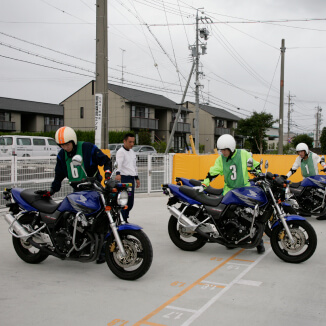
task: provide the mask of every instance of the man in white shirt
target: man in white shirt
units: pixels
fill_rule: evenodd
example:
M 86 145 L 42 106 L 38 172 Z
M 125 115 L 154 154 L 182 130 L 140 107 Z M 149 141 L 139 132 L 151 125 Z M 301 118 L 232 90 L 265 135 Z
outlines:
M 132 183 L 132 191 L 129 196 L 128 203 L 128 208 L 122 211 L 122 215 L 125 221 L 128 221 L 129 213 L 133 206 L 134 200 L 134 188 L 136 182 L 136 188 L 140 188 L 140 181 L 138 175 L 137 165 L 136 164 L 137 160 L 135 152 L 132 149 L 135 143 L 135 136 L 131 133 L 127 133 L 124 137 L 123 141 L 124 145 L 117 151 L 116 156 L 116 160 L 118 164 L 118 169 L 116 175 L 116 180 L 123 183 Z

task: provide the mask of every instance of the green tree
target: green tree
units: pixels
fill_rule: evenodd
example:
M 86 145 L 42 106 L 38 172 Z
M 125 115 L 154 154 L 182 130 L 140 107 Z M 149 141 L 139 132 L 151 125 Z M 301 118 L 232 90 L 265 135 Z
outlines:
M 264 112 L 260 113 L 255 112 L 248 118 L 239 120 L 237 129 L 235 130 L 236 134 L 245 136 L 249 137 L 248 141 L 250 142 L 252 152 L 255 153 L 260 152 L 258 153 L 262 154 L 265 146 L 266 149 L 266 143 L 264 139 L 267 135 L 266 136 L 267 129 L 272 127 L 277 120 L 273 120 L 273 115 Z
M 139 132 L 138 136 L 139 138 L 139 144 L 142 145 L 151 145 L 151 135 L 149 131 L 150 130 L 141 129 Z
M 297 136 L 292 140 L 292 143 L 295 148 L 299 143 L 303 143 L 307 144 L 308 148 L 312 148 L 313 146 L 313 138 L 309 136 L 306 134 L 302 134 Z
M 321 147 L 321 149 L 322 153 L 326 153 L 326 127 L 323 127 L 320 139 Z

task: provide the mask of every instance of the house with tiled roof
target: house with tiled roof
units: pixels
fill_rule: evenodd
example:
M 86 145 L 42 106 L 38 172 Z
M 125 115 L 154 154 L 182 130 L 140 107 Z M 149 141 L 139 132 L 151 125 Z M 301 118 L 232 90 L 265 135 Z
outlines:
M 0 97 L 0 132 L 32 132 L 55 131 L 61 126 L 63 126 L 63 106 L 55 104 L 46 103 L 9 98 Z
M 124 131 L 133 130 L 137 136 L 140 130 L 145 129 L 150 132 L 152 140 L 161 140 L 167 142 L 170 136 L 178 108 L 176 103 L 164 96 L 123 86 L 116 85 L 108 83 L 108 101 L 109 121 L 108 123 L 110 131 Z M 95 120 L 95 81 L 91 81 L 73 94 L 60 103 L 64 108 L 65 124 L 75 129 L 84 130 L 94 130 Z M 174 137 L 174 142 L 172 146 L 177 150 L 184 147 L 184 143 L 190 133 L 190 129 L 189 116 L 190 110 L 183 106 Z

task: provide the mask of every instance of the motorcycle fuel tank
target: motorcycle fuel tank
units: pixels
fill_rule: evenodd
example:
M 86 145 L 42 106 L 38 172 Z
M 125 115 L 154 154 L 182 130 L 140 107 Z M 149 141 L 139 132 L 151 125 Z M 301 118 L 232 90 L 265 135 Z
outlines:
M 314 187 L 325 188 L 326 186 L 326 176 L 320 175 L 317 175 L 313 176 L 307 177 L 301 182 L 301 186 L 306 187 Z
M 232 204 L 253 207 L 258 204 L 260 206 L 262 206 L 266 204 L 268 200 L 267 199 L 266 195 L 262 189 L 258 187 L 254 186 L 249 186 L 251 187 L 243 187 L 231 190 L 224 197 L 222 201 L 222 204 L 228 205 Z
M 68 211 L 76 213 L 82 211 L 86 216 L 96 212 L 100 210 L 102 206 L 101 205 L 101 201 L 99 192 L 94 191 L 82 191 L 76 192 L 70 194 L 64 199 L 60 205 L 57 210 L 61 212 Z

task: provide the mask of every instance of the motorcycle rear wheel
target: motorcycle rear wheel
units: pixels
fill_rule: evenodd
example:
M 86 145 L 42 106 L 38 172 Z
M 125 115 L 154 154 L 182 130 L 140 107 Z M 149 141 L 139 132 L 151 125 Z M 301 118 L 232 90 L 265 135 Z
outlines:
M 48 256 L 49 255 L 45 253 L 38 249 L 34 247 L 30 244 L 21 239 L 14 237 L 12 237 L 13 241 L 13 245 L 15 250 L 17 254 L 21 259 L 27 263 L 33 264 L 37 264 L 40 263 L 45 260 Z
M 105 247 L 105 258 L 109 268 L 115 275 L 121 279 L 128 280 L 135 280 L 143 276 L 149 269 L 152 263 L 153 253 L 151 242 L 145 233 L 141 230 L 124 230 L 119 232 L 119 235 L 123 244 L 126 256 L 122 257 L 119 249 L 113 235 L 110 236 Z
M 315 231 L 313 227 L 306 221 L 298 220 L 288 221 L 288 226 L 294 240 L 292 245 L 282 224 L 281 223 L 272 230 L 270 239 L 272 248 L 275 253 L 278 257 L 286 262 L 293 263 L 299 263 L 303 262 L 307 260 L 312 256 L 316 249 L 317 245 L 317 236 Z
M 203 238 L 199 235 L 195 233 L 195 236 L 190 233 L 187 233 L 182 230 L 182 226 L 178 223 L 178 221 L 175 217 L 171 215 L 171 216 L 168 223 L 168 232 L 171 239 L 174 244 L 179 248 L 185 251 L 195 251 L 201 248 L 206 244 L 207 240 Z

